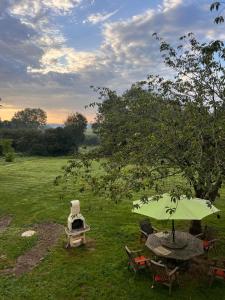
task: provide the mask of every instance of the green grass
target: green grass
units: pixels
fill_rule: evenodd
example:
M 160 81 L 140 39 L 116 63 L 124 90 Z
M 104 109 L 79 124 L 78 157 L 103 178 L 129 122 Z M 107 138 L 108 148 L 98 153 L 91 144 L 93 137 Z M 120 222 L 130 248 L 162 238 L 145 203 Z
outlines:
M 60 174 L 61 168 L 66 162 L 67 158 L 18 158 L 15 163 L 6 163 L 0 160 L 0 217 L 7 214 L 13 215 L 13 221 L 7 231 L 0 235 L 0 258 L 0 270 L 13 265 L 17 257 L 32 247 L 37 242 L 35 237 L 29 240 L 20 238 L 20 233 L 34 224 L 49 221 L 65 224 L 69 213 L 69 200 L 74 199 L 80 199 L 82 212 L 91 228 L 87 236 L 91 240 L 91 248 L 87 249 L 82 247 L 68 251 L 63 248 L 65 240 L 64 236 L 40 264 L 30 273 L 26 274 L 19 278 L 0 276 L 0 299 L 71 299 L 86 300 L 113 299 L 161 300 L 168 299 L 168 290 L 162 286 L 151 290 L 151 276 L 147 273 L 134 276 L 127 268 L 127 259 L 124 249 L 125 243 L 135 248 L 140 248 L 138 222 L 142 217 L 131 213 L 131 203 L 125 200 L 118 204 L 105 200 L 104 197 L 95 196 L 90 192 L 79 193 L 79 183 L 76 188 L 67 192 L 63 200 L 59 198 L 60 188 L 53 185 L 53 181 L 56 175 Z M 210 289 L 204 279 L 197 281 L 193 279 L 185 282 L 183 287 L 174 289 L 171 299 L 191 300 L 212 299 L 225 299 L 225 282 L 216 282 Z M 220 221 L 213 216 L 204 221 L 218 229 L 218 234 L 223 238 L 225 227 L 224 215 L 222 211 Z M 221 199 L 216 203 L 219 208 L 225 210 L 225 189 L 221 194 Z M 152 222 L 159 228 L 168 228 L 171 224 Z M 223 256 L 225 248 L 222 240 L 218 256 Z M 187 228 L 188 224 L 184 222 L 179 222 L 177 228 Z

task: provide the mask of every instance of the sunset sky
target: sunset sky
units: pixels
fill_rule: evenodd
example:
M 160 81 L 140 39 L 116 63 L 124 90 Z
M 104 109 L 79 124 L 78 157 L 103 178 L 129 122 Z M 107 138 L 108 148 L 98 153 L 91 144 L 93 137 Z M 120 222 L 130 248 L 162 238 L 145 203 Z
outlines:
M 155 73 L 167 75 L 167 70 L 162 64 L 158 49 L 158 45 L 152 36 L 155 31 L 167 40 L 173 43 L 182 35 L 188 32 L 194 32 L 199 39 L 206 41 L 213 39 L 225 39 L 224 24 L 216 26 L 213 22 L 214 14 L 209 12 L 210 0 L 48 0 L 0 0 L 0 94 L 3 106 L 0 110 L 0 119 L 10 119 L 15 112 L 26 107 L 36 108 L 40 107 L 48 113 L 48 123 L 62 123 L 70 112 L 80 111 L 91 121 L 94 117 L 95 112 L 91 109 L 85 110 L 84 106 L 98 98 L 92 91 L 89 85 L 100 86 L 107 86 L 120 92 L 124 90 L 137 80 L 145 79 L 148 74 Z

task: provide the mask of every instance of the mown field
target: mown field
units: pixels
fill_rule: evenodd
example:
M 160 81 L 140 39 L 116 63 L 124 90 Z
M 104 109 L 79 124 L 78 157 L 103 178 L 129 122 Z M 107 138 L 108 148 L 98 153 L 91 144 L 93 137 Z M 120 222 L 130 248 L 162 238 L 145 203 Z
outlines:
M 0 299 L 75 299 L 84 300 L 115 299 L 158 300 L 168 299 L 168 289 L 162 286 L 151 289 L 151 275 L 146 273 L 134 275 L 127 268 L 127 259 L 124 249 L 124 245 L 128 245 L 132 248 L 139 248 L 144 246 L 139 243 L 139 231 L 138 222 L 142 217 L 131 213 L 131 203 L 125 200 L 117 205 L 99 196 L 95 196 L 90 192 L 79 193 L 79 183 L 72 189 L 66 193 L 64 199 L 59 198 L 60 188 L 53 185 L 54 178 L 62 172 L 61 167 L 66 164 L 67 158 L 18 158 L 15 163 L 0 162 L 0 216 L 11 215 L 13 219 L 11 224 L 6 231 L 0 234 L 0 270 L 14 265 L 17 257 L 29 250 L 37 243 L 37 236 L 27 240 L 20 237 L 20 233 L 38 223 L 53 222 L 66 225 L 69 209 L 69 200 L 78 198 L 81 202 L 81 211 L 91 228 L 89 235 L 89 247 L 82 247 L 68 251 L 63 246 L 67 238 L 63 235 L 57 244 L 33 271 L 18 278 L 11 276 L 0 276 Z M 225 299 L 225 282 L 217 282 L 210 288 L 205 277 L 198 279 L 184 276 L 181 288 L 174 288 L 171 298 L 184 300 L 219 299 Z M 221 240 L 218 246 L 219 250 L 217 256 L 225 258 L 225 233 L 225 189 L 222 189 L 221 198 L 216 204 L 222 211 L 220 220 L 214 216 L 204 219 L 204 223 L 215 227 Z M 162 229 L 169 228 L 170 224 L 166 222 L 153 222 L 153 224 Z M 179 222 L 178 227 L 184 229 L 189 225 L 184 222 Z

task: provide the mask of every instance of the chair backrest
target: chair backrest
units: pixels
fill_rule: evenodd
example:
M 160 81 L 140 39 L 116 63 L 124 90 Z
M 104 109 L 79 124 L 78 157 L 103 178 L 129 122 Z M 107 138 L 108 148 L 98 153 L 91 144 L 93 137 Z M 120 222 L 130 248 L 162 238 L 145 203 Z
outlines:
M 220 279 L 221 279 L 225 280 L 225 269 L 221 267 L 210 267 L 210 271 L 211 275 L 212 275 L 217 278 Z
M 201 238 L 204 240 L 208 240 L 209 241 L 215 239 L 217 237 L 217 233 L 215 228 L 211 227 L 209 227 L 206 225 L 205 224 L 204 230 L 203 230 Z
M 205 226 L 204 231 L 204 238 L 207 240 L 212 240 L 216 238 L 217 237 L 217 233 L 215 228 L 211 227 Z
M 219 239 L 212 239 L 214 240 L 210 240 L 209 239 L 208 244 L 209 249 L 213 249 L 215 247 L 216 243 L 218 240 Z
M 141 230 L 147 233 L 148 235 L 153 233 L 154 231 L 150 221 L 147 219 L 142 220 L 140 222 L 140 226 Z
M 159 263 L 153 260 L 151 260 L 150 263 L 150 268 L 154 275 L 159 275 L 162 282 L 163 281 L 168 281 L 169 279 L 168 273 L 168 269 L 166 265 Z

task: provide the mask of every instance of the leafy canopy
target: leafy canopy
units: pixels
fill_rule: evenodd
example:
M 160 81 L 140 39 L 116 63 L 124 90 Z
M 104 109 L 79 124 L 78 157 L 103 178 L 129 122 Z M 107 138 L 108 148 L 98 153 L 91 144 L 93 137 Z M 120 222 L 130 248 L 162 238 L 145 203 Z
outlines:
M 64 178 L 81 176 L 84 180 L 84 188 L 87 182 L 98 192 L 104 192 L 116 201 L 125 196 L 131 197 L 133 191 L 142 193 L 143 199 L 147 199 L 148 190 L 154 188 L 158 193 L 167 188 L 163 186 L 164 179 L 177 174 L 183 176 L 187 184 L 183 189 L 179 184 L 174 186 L 170 193 L 178 197 L 183 193 L 189 195 L 193 190 L 197 197 L 209 199 L 213 202 L 218 195 L 225 175 L 225 158 L 224 154 L 225 144 L 225 49 L 224 44 L 220 41 L 215 41 L 208 43 L 199 43 L 192 33 L 180 38 L 178 46 L 173 47 L 155 34 L 156 39 L 160 42 L 160 50 L 166 66 L 171 70 L 173 75 L 168 78 L 151 75 L 145 81 L 135 84 L 121 96 L 106 88 L 96 88 L 102 101 L 96 104 L 99 108 L 94 131 L 99 135 L 101 145 L 98 149 L 87 154 L 78 156 L 67 165 Z M 96 177 L 91 174 L 91 161 L 100 159 L 102 169 Z
M 11 121 L 15 126 L 15 127 L 32 128 L 38 128 L 43 126 L 46 125 L 47 119 L 47 117 L 46 112 L 39 108 L 26 108 L 23 110 L 19 111 L 15 113 Z
M 216 24 L 220 24 L 224 22 L 224 16 L 223 18 L 222 14 L 224 10 L 224 6 L 225 2 L 223 1 L 215 1 L 217 2 L 213 2 L 210 6 L 210 11 L 214 11 L 214 10 L 218 12 L 218 14 L 214 20 L 214 21 Z

